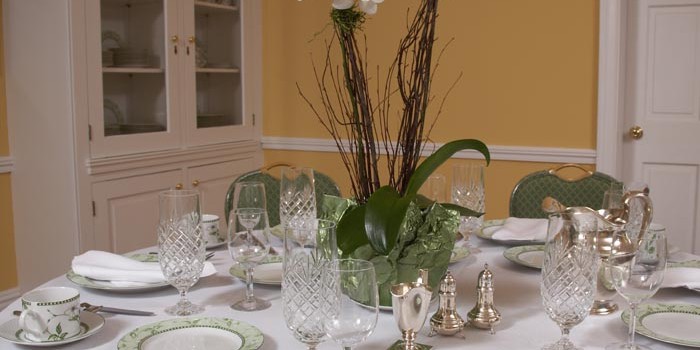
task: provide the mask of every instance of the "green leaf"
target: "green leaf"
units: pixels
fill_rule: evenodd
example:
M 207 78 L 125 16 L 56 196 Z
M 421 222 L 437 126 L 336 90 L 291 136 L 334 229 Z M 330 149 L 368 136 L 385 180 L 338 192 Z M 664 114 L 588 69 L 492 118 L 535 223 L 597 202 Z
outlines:
M 440 205 L 447 209 L 457 211 L 462 216 L 468 216 L 479 217 L 483 215 L 485 213 L 478 212 L 465 207 L 450 203 L 440 203 Z
M 355 206 L 347 209 L 339 221 L 336 228 L 336 238 L 338 247 L 341 251 L 344 257 L 356 250 L 359 247 L 369 244 L 368 237 L 365 231 L 365 227 L 364 223 L 365 217 L 365 206 Z
M 457 140 L 446 143 L 435 152 L 424 160 L 415 170 L 409 181 L 406 191 L 405 196 L 415 196 L 422 185 L 435 170 L 443 163 L 458 151 L 469 149 L 475 150 L 483 154 L 488 165 L 490 162 L 490 154 L 486 145 L 481 141 L 474 139 L 464 139 L 462 140 Z
M 371 195 L 366 204 L 364 223 L 367 236 L 372 247 L 375 251 L 382 255 L 387 255 L 393 248 L 396 242 L 400 227 L 403 221 L 407 208 L 414 196 L 401 197 L 399 193 L 393 188 L 389 186 L 383 186 L 377 190 Z

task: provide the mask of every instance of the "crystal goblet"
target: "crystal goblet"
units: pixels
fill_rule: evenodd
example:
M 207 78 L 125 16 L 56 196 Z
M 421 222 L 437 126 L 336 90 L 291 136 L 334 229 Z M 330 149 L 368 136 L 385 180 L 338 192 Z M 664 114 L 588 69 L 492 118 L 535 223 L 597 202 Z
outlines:
M 238 208 L 234 211 L 229 228 L 228 248 L 233 260 L 245 268 L 246 274 L 246 293 L 245 298 L 234 303 L 231 308 L 241 311 L 251 311 L 262 310 L 270 307 L 270 302 L 266 300 L 260 299 L 254 296 L 253 281 L 254 273 L 254 269 L 268 254 L 270 248 L 269 233 L 269 228 L 267 214 L 263 209 L 257 208 Z

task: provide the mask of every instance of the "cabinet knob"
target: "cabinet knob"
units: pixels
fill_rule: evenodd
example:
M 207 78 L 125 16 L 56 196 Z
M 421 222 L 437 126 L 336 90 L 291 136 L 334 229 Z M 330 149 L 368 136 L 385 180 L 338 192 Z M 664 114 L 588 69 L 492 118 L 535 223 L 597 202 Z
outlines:
M 175 185 L 175 189 L 177 190 L 181 190 L 183 189 L 183 185 L 180 183 L 179 183 Z
M 195 38 L 194 36 L 190 36 L 188 39 L 188 42 L 191 43 L 195 43 Z
M 644 131 L 642 127 L 638 126 L 634 126 L 629 130 L 629 134 L 633 139 L 638 140 L 642 138 L 644 134 Z
M 192 181 L 192 185 L 193 187 L 197 187 L 200 183 L 199 180 L 194 179 L 196 180 Z
M 179 37 L 177 35 L 173 35 L 172 37 L 171 35 L 171 40 L 173 43 L 177 43 L 179 41 Z

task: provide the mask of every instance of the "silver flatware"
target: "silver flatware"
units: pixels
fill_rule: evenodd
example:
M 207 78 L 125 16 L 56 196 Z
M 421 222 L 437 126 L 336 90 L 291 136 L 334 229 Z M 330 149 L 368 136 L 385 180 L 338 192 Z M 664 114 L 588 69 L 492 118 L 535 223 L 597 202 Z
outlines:
M 147 311 L 117 308 L 113 307 L 101 306 L 93 305 L 84 302 L 80 304 L 84 309 L 85 311 L 94 312 L 104 312 L 108 313 L 129 315 L 140 316 L 154 316 L 155 313 Z

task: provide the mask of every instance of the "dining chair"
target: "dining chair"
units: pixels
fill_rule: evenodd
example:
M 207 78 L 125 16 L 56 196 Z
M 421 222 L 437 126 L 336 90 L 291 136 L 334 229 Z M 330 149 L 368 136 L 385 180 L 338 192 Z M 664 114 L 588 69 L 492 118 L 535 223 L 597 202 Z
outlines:
M 566 164 L 547 170 L 538 171 L 527 175 L 518 182 L 511 193 L 509 208 L 510 217 L 533 218 L 546 218 L 548 214 L 541 209 L 543 198 L 550 196 L 566 206 L 584 206 L 596 209 L 600 209 L 605 191 L 613 187 L 622 188 L 622 182 L 606 174 L 588 170 L 577 164 Z M 573 172 L 581 174 L 574 177 L 565 177 L 563 173 Z
M 280 179 L 278 175 L 272 175 L 271 171 L 276 168 L 283 167 L 288 167 L 293 165 L 286 163 L 274 163 L 256 170 L 243 174 L 234 180 L 230 186 L 225 197 L 224 210 L 227 224 L 229 222 L 229 218 L 233 203 L 233 195 L 236 183 L 246 181 L 257 181 L 262 182 L 265 186 L 266 198 L 266 202 L 270 227 L 276 226 L 280 224 L 279 208 L 280 202 Z M 317 212 L 321 212 L 321 208 L 324 195 L 341 196 L 341 192 L 335 181 L 327 175 L 314 169 L 314 181 L 316 200 Z

